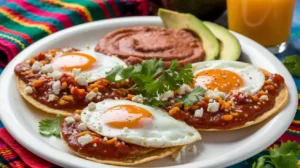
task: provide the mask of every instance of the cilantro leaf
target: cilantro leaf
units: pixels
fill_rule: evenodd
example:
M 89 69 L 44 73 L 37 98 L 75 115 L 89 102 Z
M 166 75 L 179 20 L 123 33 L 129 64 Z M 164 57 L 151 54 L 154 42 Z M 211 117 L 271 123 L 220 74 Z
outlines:
M 123 67 L 120 65 L 117 66 L 113 68 L 113 69 L 108 72 L 106 72 L 107 77 L 105 78 L 108 80 L 112 82 L 114 82 L 118 81 L 116 78 L 116 77 L 121 71 Z
M 282 143 L 280 147 L 277 145 L 274 146 L 274 149 L 269 150 L 270 154 L 271 155 L 265 155 L 260 157 L 257 162 L 253 163 L 252 168 L 263 168 L 268 166 L 264 163 L 267 162 L 274 166 L 276 168 L 283 168 L 281 167 L 288 168 L 297 168 L 298 166 L 298 161 L 297 156 L 299 156 L 300 154 L 300 144 L 293 142 L 287 141 L 289 142 L 283 143 Z M 268 159 L 267 160 L 267 161 L 264 160 Z
M 189 84 L 193 81 L 193 77 L 192 68 L 191 64 L 187 64 L 181 69 L 177 60 L 172 60 L 169 69 L 164 69 L 162 59 L 150 59 L 148 60 L 144 60 L 141 64 L 137 64 L 133 66 L 123 67 L 119 66 L 106 73 L 107 75 L 106 79 L 112 82 L 116 82 L 130 78 L 135 84 L 131 89 L 135 91 L 139 94 L 142 94 L 146 99 L 150 99 L 146 102 L 151 105 L 159 105 L 163 104 L 153 100 L 158 96 L 158 95 L 170 90 L 175 90 L 179 89 L 182 84 Z
M 187 106 L 191 105 L 196 102 L 199 101 L 199 97 L 205 95 L 206 90 L 204 88 L 200 87 L 195 87 L 197 88 L 194 88 L 192 92 L 184 96 L 181 101 L 183 102 L 185 106 Z
M 43 120 L 42 119 L 39 123 L 39 131 L 41 135 L 45 136 L 49 136 L 53 135 L 57 137 L 60 137 L 61 123 L 62 115 L 57 115 L 56 119 L 52 120 L 47 119 Z
M 294 55 L 290 56 L 285 57 L 284 61 L 283 59 L 283 63 L 292 75 L 299 77 L 300 77 L 300 57 L 296 55 Z

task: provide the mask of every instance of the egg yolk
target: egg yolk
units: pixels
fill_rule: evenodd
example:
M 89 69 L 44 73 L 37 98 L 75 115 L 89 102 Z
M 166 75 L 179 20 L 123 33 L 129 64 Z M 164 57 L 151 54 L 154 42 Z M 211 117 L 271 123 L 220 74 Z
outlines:
M 69 52 L 71 53 L 66 53 L 59 57 L 55 59 L 52 63 L 54 65 L 59 67 L 60 69 L 71 72 L 74 68 L 80 68 L 82 72 L 83 71 L 90 69 L 96 61 L 96 59 L 90 55 L 89 54 L 74 52 Z
M 131 105 L 117 105 L 119 106 L 115 106 L 108 109 L 101 115 L 101 119 L 109 126 L 115 128 L 121 128 L 121 129 L 126 127 L 129 128 L 141 128 L 146 124 L 152 121 L 153 117 L 151 113 L 147 110 L 143 108 L 137 106 Z
M 195 80 L 196 84 L 201 86 L 204 87 L 204 86 L 208 89 L 213 90 L 217 88 L 220 91 L 225 92 L 229 92 L 240 88 L 244 85 L 243 80 L 239 75 L 231 71 L 219 69 L 211 69 L 209 70 L 205 70 L 200 72 L 195 76 Z

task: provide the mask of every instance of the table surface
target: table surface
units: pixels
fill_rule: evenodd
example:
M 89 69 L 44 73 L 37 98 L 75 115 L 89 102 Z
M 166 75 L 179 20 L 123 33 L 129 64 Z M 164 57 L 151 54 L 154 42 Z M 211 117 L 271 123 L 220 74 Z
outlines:
M 284 59 L 286 56 L 295 54 L 300 55 L 300 0 L 298 0 L 296 4 L 296 9 L 295 7 L 293 22 L 291 30 L 290 43 L 287 49 L 283 53 L 277 54 L 276 55 L 280 60 Z M 296 84 L 298 88 L 299 91 L 300 89 L 300 79 L 298 78 L 294 78 Z M 0 6 L 5 3 L 5 0 L 0 0 Z M 0 120 L 0 128 L 4 127 Z M 0 67 L 0 75 L 2 71 L 2 70 Z M 223 21 L 224 23 L 224 20 Z

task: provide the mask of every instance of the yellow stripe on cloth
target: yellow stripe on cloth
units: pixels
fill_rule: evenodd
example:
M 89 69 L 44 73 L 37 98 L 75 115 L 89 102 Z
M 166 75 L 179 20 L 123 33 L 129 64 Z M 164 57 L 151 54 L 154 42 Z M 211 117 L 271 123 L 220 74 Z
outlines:
M 300 94 L 298 94 L 298 99 L 300 99 Z
M 10 36 L 0 33 L 0 36 L 11 40 L 19 44 L 23 50 L 25 47 L 25 45 L 19 40 L 11 36 Z
M 41 24 L 32 23 L 28 23 L 21 20 L 17 17 L 14 17 L 13 15 L 6 11 L 1 8 L 0 9 L 0 13 L 1 13 L 6 16 L 13 21 L 18 23 L 24 26 L 28 27 L 32 27 L 42 29 L 42 30 L 47 32 L 47 33 L 51 34 L 52 32 L 49 28 L 41 23 Z
M 300 134 L 300 131 L 292 130 L 293 129 L 288 129 L 288 131 L 295 133 Z
M 293 123 L 298 124 L 300 124 L 300 121 L 298 120 L 293 120 Z
M 48 1 L 54 4 L 57 4 L 62 6 L 66 8 L 69 7 L 69 8 L 78 9 L 82 11 L 85 15 L 87 18 L 89 22 L 93 21 L 93 19 L 88 9 L 85 7 L 81 5 L 72 3 L 62 2 L 60 0 L 54 1 L 44 0 L 47 1 Z

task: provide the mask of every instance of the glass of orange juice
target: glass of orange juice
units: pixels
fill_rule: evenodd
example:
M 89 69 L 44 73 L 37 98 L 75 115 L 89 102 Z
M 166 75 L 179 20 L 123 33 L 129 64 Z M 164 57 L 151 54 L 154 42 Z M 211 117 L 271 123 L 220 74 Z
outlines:
M 282 52 L 286 49 L 288 40 L 289 38 L 292 21 L 294 8 L 295 6 L 296 0 L 227 0 L 228 18 L 228 24 L 230 29 L 246 36 L 256 41 L 262 45 L 268 48 L 271 52 L 276 53 Z

